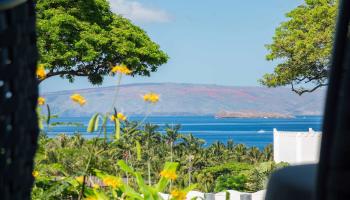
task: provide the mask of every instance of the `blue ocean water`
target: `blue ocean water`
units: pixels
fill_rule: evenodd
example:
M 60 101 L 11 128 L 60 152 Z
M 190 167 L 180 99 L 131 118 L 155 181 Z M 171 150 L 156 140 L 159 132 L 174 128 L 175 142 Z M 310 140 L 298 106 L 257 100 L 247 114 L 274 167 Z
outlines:
M 164 128 L 166 124 L 172 125 L 181 124 L 182 127 L 180 132 L 184 134 L 192 133 L 193 135 L 206 141 L 206 146 L 216 141 L 220 141 L 224 143 L 231 139 L 236 143 L 242 143 L 248 146 L 255 146 L 262 148 L 273 142 L 273 129 L 275 128 L 282 131 L 307 131 L 311 128 L 318 132 L 321 129 L 322 117 L 316 116 L 297 116 L 296 118 L 288 119 L 253 119 L 231 118 L 220 118 L 218 119 L 212 116 L 163 116 L 157 117 L 153 116 L 148 118 L 144 121 L 159 125 L 159 131 L 164 133 Z M 69 126 L 58 126 L 51 128 L 47 135 L 54 136 L 58 134 L 64 133 L 68 135 L 79 133 L 89 138 L 90 137 L 96 136 L 96 133 L 86 133 L 86 129 L 89 119 L 88 117 L 67 117 L 63 118 L 54 119 L 53 122 L 75 122 L 82 123 L 83 126 L 79 127 Z M 107 128 L 108 133 L 112 133 L 114 129 L 114 125 L 112 123 L 108 123 Z M 139 116 L 129 117 L 129 120 L 140 121 L 144 118 Z

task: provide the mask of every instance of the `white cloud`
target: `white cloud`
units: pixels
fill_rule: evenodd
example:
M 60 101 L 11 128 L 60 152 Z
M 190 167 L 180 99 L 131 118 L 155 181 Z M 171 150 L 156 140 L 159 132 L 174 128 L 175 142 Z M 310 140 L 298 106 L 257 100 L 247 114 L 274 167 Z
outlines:
M 110 2 L 113 12 L 117 13 L 135 22 L 145 22 L 149 23 L 156 22 L 161 23 L 165 22 L 169 22 L 171 19 L 170 15 L 169 15 L 166 11 L 154 8 L 147 7 L 142 4 L 139 2 L 132 0 L 110 0 Z

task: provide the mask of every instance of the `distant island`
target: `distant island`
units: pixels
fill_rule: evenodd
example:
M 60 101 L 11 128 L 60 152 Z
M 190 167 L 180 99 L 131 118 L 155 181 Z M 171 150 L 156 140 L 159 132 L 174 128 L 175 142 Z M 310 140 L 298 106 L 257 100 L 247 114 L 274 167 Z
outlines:
M 263 112 L 234 112 L 222 111 L 224 112 L 220 112 L 215 115 L 216 118 L 283 118 L 287 119 L 294 118 L 294 116 L 293 115 L 277 113 Z

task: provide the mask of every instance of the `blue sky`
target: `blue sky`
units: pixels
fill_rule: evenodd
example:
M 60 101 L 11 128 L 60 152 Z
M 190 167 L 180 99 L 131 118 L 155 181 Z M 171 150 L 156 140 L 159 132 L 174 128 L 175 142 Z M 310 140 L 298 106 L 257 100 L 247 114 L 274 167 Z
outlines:
M 263 74 L 273 70 L 274 63 L 265 60 L 266 50 L 264 45 L 270 43 L 275 29 L 282 21 L 286 20 L 285 13 L 301 4 L 302 0 L 261 0 L 249 1 L 225 0 L 110 0 L 113 10 L 118 13 L 130 19 L 146 31 L 153 40 L 159 44 L 164 51 L 168 53 L 170 59 L 168 63 L 160 67 L 158 72 L 149 77 L 125 78 L 123 83 L 163 82 L 198 83 L 238 86 L 259 86 L 258 80 Z M 73 84 L 60 78 L 51 78 L 40 84 L 41 92 L 97 87 L 101 86 L 93 86 L 84 78 L 77 78 Z M 103 86 L 115 85 L 115 78 L 106 77 Z

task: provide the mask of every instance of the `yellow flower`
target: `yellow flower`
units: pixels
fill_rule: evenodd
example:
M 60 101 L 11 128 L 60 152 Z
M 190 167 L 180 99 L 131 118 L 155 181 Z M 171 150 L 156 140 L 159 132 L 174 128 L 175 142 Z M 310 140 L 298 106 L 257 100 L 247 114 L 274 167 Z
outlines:
M 122 186 L 122 181 L 120 179 L 113 177 L 108 176 L 103 179 L 103 183 L 107 186 L 109 186 L 113 188 L 118 188 Z
M 159 95 L 155 93 L 151 93 L 153 92 L 149 93 L 148 93 L 143 96 L 143 99 L 145 102 L 156 103 L 159 101 Z
M 33 171 L 32 174 L 33 177 L 35 178 L 39 176 L 39 172 L 37 171 Z
M 41 97 L 39 97 L 38 100 L 38 105 L 42 106 L 43 105 L 45 104 L 45 98 Z
M 110 119 L 113 123 L 115 120 L 115 116 L 113 115 L 112 116 L 111 114 Z
M 81 105 L 82 107 L 86 102 L 86 101 L 84 97 L 79 94 L 72 94 L 70 98 L 75 102 Z
M 114 122 L 116 118 L 122 121 L 124 121 L 128 118 L 122 113 L 118 113 L 117 116 L 117 118 L 115 115 L 111 115 L 110 118 L 111 121 Z
M 171 192 L 171 196 L 176 200 L 184 200 L 186 199 L 186 195 L 188 195 L 184 192 L 176 189 L 172 191 Z
M 97 184 L 94 184 L 91 186 L 95 189 L 99 189 L 101 187 Z
M 125 121 L 127 119 L 126 116 L 122 113 L 118 113 L 117 116 L 118 119 L 122 121 Z
M 36 74 L 38 79 L 41 80 L 45 78 L 46 76 L 46 74 L 45 69 L 43 64 L 39 64 L 37 67 L 37 69 Z
M 83 184 L 84 178 L 83 176 L 78 176 L 80 177 L 76 177 L 75 180 L 79 182 L 81 184 Z
M 118 73 L 128 75 L 132 73 L 133 72 L 129 69 L 128 68 L 128 67 L 122 64 L 123 65 L 118 65 L 112 68 L 111 71 L 111 72 L 116 73 Z
M 175 180 L 177 177 L 176 172 L 173 170 L 164 170 L 159 174 L 162 176 L 168 179 Z

